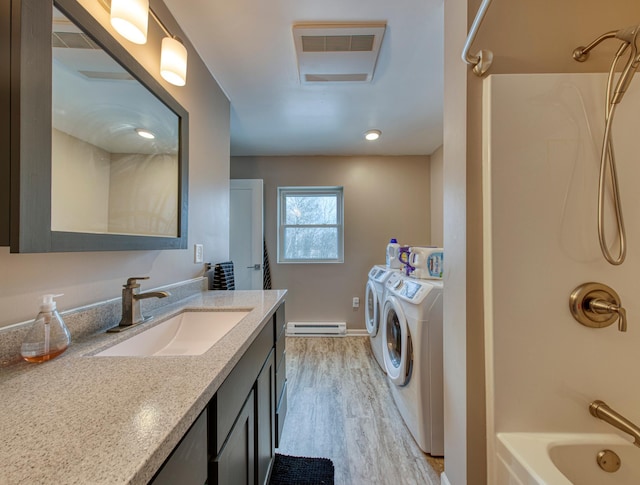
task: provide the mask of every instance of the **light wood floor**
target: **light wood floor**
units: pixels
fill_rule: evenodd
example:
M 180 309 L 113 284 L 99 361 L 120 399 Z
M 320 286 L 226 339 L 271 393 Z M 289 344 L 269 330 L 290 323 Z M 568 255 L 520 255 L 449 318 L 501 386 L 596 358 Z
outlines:
M 368 337 L 322 338 L 288 338 L 286 344 L 288 391 L 288 409 L 279 453 L 298 456 L 328 457 L 335 463 L 335 485 L 386 484 L 411 485 L 439 485 L 445 460 L 424 454 L 414 441 L 396 408 L 385 376 L 372 355 Z

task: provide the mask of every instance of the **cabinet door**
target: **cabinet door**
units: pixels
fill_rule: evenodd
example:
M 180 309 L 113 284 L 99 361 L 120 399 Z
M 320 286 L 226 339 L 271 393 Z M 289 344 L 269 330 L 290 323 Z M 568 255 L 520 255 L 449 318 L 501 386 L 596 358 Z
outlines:
M 179 483 L 182 485 L 202 485 L 206 483 L 207 479 L 207 411 L 205 410 L 196 421 L 172 453 L 156 476 L 150 483 L 154 485 L 171 485 Z
M 210 478 L 211 483 L 221 485 L 255 485 L 255 439 L 255 395 L 253 389 L 244 404 L 232 429 L 228 436 L 227 440 L 214 462 L 213 472 Z
M 267 482 L 274 457 L 275 437 L 275 365 L 274 350 L 272 350 L 263 367 L 256 381 L 256 390 L 257 394 L 256 403 L 257 429 L 257 467 L 258 485 L 263 485 Z
M 285 347 L 286 337 L 285 326 L 286 322 L 285 317 L 285 305 L 283 302 L 275 313 L 274 320 L 275 321 L 276 341 L 275 345 L 276 351 L 275 357 L 276 373 L 276 391 L 274 397 L 274 406 L 276 410 L 275 447 L 279 447 L 283 427 L 287 409 L 286 390 L 286 354 Z

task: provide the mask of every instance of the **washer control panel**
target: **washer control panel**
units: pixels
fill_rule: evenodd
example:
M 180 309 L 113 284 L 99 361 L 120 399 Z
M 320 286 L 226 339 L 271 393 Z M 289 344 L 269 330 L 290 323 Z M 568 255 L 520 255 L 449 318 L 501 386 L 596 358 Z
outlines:
M 386 282 L 386 289 L 393 294 L 404 300 L 414 304 L 419 304 L 437 285 L 432 282 L 422 281 L 424 280 L 418 281 L 393 273 Z
M 411 300 L 419 299 L 419 293 L 425 290 L 425 287 L 420 284 L 413 281 L 406 281 L 400 293 L 407 298 Z

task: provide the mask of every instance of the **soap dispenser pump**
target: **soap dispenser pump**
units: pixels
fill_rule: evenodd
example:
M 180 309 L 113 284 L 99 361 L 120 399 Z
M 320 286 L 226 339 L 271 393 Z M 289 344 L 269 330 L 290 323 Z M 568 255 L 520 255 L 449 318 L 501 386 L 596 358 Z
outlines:
M 23 342 L 21 348 L 21 355 L 23 359 L 29 362 L 38 363 L 44 362 L 52 359 L 63 353 L 70 344 L 70 334 L 64 322 L 56 309 L 56 303 L 54 299 L 62 294 L 55 295 L 49 294 L 43 296 L 39 312 L 31 328 Z

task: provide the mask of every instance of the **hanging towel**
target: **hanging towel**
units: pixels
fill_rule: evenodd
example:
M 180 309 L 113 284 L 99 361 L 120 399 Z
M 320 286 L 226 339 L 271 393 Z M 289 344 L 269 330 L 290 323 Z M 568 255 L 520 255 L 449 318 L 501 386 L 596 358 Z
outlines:
M 263 239 L 263 289 L 266 290 L 272 289 L 269 260 L 267 251 L 266 240 Z
M 207 274 L 209 281 L 209 290 L 235 290 L 234 273 L 234 268 L 232 260 L 227 262 L 217 263 L 212 269 L 207 272 Z

